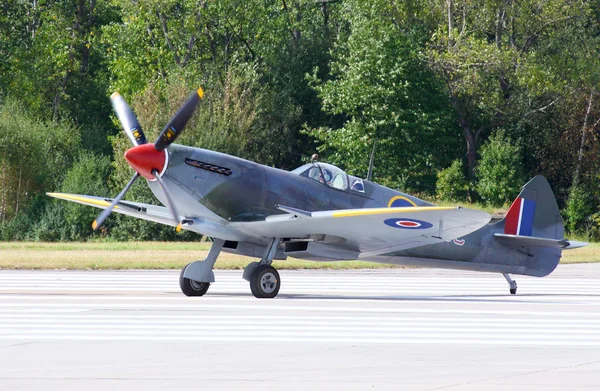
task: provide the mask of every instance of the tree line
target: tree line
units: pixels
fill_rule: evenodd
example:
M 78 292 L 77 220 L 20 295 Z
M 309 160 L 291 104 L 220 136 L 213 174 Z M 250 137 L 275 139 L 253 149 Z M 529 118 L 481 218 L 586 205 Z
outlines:
M 374 181 L 433 201 L 474 202 L 500 207 L 511 201 L 525 182 L 536 174 L 546 175 L 555 191 L 569 232 L 600 238 L 598 136 L 600 117 L 600 2 L 567 0 L 403 0 L 144 0 L 10 0 L 0 3 L 0 240 L 84 240 L 94 237 L 149 240 L 192 240 L 195 236 L 123 216 L 112 216 L 101 232 L 93 233 L 90 224 L 98 210 L 51 200 L 43 193 L 57 191 L 113 197 L 132 175 L 122 155 L 130 145 L 111 110 L 109 95 L 118 90 L 134 109 L 149 139 L 153 140 L 189 93 L 201 85 L 207 95 L 178 142 L 223 152 L 289 170 L 307 161 L 314 152 L 351 174 L 366 177 L 371 151 L 375 148 Z M 135 184 L 127 198 L 143 202 L 156 202 L 144 182 Z

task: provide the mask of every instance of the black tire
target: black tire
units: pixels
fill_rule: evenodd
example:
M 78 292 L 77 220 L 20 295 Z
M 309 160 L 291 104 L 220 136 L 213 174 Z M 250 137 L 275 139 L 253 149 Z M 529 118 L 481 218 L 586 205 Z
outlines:
M 510 289 L 510 294 L 514 295 L 516 294 L 517 290 L 515 287 L 514 289 Z
M 272 298 L 276 297 L 280 289 L 281 281 L 279 274 L 275 268 L 269 265 L 263 265 L 256 268 L 250 281 L 250 286 L 252 294 L 257 298 Z
M 179 281 L 180 288 L 183 294 L 189 297 L 194 296 L 203 296 L 208 290 L 210 286 L 210 283 L 203 283 L 192 280 L 184 277 L 184 273 L 189 264 L 181 270 Z

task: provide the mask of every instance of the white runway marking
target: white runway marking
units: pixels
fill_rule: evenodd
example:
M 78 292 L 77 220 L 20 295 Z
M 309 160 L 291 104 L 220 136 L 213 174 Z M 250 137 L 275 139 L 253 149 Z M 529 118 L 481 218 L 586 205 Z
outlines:
M 0 340 L 74 340 L 223 341 L 239 341 L 242 334 L 245 341 L 313 341 L 409 344 L 435 343 L 450 344 L 539 346 L 600 346 L 600 312 L 580 309 L 600 305 L 600 279 L 553 278 L 543 279 L 519 277 L 519 296 L 506 295 L 507 287 L 499 276 L 452 272 L 448 275 L 424 276 L 425 272 L 383 271 L 371 272 L 282 272 L 282 287 L 279 299 L 259 301 L 250 295 L 248 285 L 241 277 L 241 272 L 217 272 L 217 280 L 204 298 L 187 298 L 179 293 L 177 272 L 2 272 L 0 282 Z M 241 311 L 247 315 L 234 316 Z
M 519 286 L 517 296 L 508 295 L 508 285 L 500 275 L 428 270 L 326 271 L 281 271 L 282 287 L 278 297 L 271 300 L 254 299 L 240 271 L 215 271 L 217 281 L 203 298 L 188 298 L 179 293 L 179 271 L 74 272 L 0 271 L 0 389 L 62 389 L 160 390 L 181 388 L 236 389 L 245 390 L 270 388 L 291 390 L 322 389 L 399 389 L 432 390 L 441 388 L 479 390 L 530 390 L 599 389 L 600 381 L 600 265 L 562 266 L 551 277 L 542 279 L 515 276 Z

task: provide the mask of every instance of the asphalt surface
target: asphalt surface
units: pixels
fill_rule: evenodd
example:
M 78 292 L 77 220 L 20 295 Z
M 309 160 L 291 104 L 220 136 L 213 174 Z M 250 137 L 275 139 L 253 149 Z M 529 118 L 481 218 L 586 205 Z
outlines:
M 508 295 L 508 285 L 501 275 L 432 270 L 324 271 L 281 271 L 282 287 L 277 299 L 261 300 L 252 297 L 240 271 L 216 271 L 217 281 L 203 298 L 185 298 L 178 290 L 178 271 L 71 272 L 67 271 L 0 271 L 0 390 L 7 390 L 265 390 L 367 390 L 600 390 L 600 265 L 561 265 L 552 276 L 540 279 L 515 276 L 519 286 L 517 296 Z

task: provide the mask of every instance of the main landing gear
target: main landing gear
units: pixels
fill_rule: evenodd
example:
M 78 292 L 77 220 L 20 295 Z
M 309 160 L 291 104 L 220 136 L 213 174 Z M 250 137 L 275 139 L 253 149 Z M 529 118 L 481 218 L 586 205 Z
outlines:
M 257 298 L 274 298 L 279 292 L 281 284 L 281 280 L 279 274 L 275 268 L 271 265 L 279 244 L 279 239 L 277 238 L 272 239 L 263 256 L 260 262 L 252 262 L 246 267 L 243 274 L 243 278 L 249 282 L 250 288 L 253 295 Z
M 251 292 L 257 298 L 273 298 L 278 294 L 281 284 L 281 280 L 278 272 L 271 264 L 275 255 L 280 242 L 279 238 L 274 238 L 270 242 L 260 262 L 252 262 L 244 269 L 243 278 L 249 281 Z M 181 290 L 186 296 L 203 296 L 208 290 L 211 283 L 215 281 L 214 273 L 212 269 L 224 245 L 225 240 L 215 239 L 205 260 L 192 262 L 184 267 L 181 272 L 179 282 Z
M 509 290 L 512 295 L 516 294 L 517 290 L 517 285 L 516 281 L 512 279 L 508 273 L 503 273 L 503 275 L 509 284 L 510 289 Z
M 225 241 L 220 239 L 215 239 L 205 260 L 192 262 L 184 267 L 181 272 L 179 281 L 181 290 L 186 296 L 203 296 L 208 290 L 211 283 L 215 281 L 214 274 L 212 270 L 215 262 L 223 247 Z

